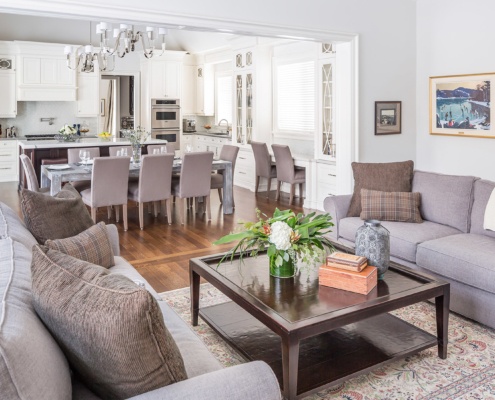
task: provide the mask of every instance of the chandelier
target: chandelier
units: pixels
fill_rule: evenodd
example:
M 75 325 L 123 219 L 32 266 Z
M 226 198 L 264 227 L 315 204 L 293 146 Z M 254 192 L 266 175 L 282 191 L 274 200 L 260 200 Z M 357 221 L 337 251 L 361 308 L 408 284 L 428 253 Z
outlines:
M 134 32 L 132 25 L 120 24 L 120 27 L 113 29 L 113 37 L 115 41 L 113 46 L 111 46 L 109 37 L 112 31 L 112 26 L 108 23 L 102 22 L 96 26 L 96 32 L 100 37 L 100 43 L 99 48 L 96 52 L 92 45 L 80 46 L 65 46 L 64 51 L 67 58 L 67 67 L 72 70 L 77 70 L 79 67 L 81 72 L 93 72 L 97 60 L 100 71 L 113 71 L 115 67 L 115 55 L 122 59 L 128 52 L 134 52 L 137 43 L 141 42 L 143 52 L 145 57 L 149 59 L 157 53 L 159 57 L 164 53 L 166 45 L 165 40 L 165 36 L 168 31 L 164 28 L 158 28 L 157 34 L 154 27 L 146 27 L 146 31 L 140 31 Z

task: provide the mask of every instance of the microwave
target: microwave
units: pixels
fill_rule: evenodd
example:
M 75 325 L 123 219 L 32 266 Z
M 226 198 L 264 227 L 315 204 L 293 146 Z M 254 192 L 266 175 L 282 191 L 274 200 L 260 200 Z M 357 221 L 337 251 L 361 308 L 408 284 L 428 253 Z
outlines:
M 180 129 L 180 99 L 151 99 L 151 129 Z

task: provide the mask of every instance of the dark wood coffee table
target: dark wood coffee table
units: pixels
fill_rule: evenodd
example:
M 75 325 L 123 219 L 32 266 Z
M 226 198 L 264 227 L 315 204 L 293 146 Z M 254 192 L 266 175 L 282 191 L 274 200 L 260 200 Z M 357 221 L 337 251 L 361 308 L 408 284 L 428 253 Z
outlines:
M 217 268 L 221 255 L 190 259 L 190 271 L 192 324 L 197 325 L 199 315 L 223 338 L 249 360 L 263 360 L 271 366 L 278 378 L 286 398 L 298 399 L 325 388 L 336 385 L 352 377 L 433 346 L 438 346 L 438 357 L 445 359 L 447 354 L 450 284 L 392 262 L 383 280 L 367 296 L 318 285 L 318 268 L 301 270 L 294 278 L 284 279 L 269 276 L 268 259 L 267 255 L 260 255 L 256 258 L 244 257 L 242 264 L 237 258 L 232 264 L 229 260 Z M 435 297 L 437 336 L 432 335 L 388 313 L 393 310 Z M 201 276 L 233 301 L 199 309 L 200 284 Z

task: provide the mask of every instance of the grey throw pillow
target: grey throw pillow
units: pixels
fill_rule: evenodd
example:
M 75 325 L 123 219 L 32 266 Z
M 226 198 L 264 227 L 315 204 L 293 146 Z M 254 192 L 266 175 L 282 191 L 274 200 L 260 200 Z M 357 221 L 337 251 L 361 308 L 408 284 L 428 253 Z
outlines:
M 387 192 L 411 192 L 412 181 L 413 177 L 414 163 L 410 161 L 386 163 L 359 163 L 353 162 L 352 166 L 354 177 L 354 191 L 348 212 L 346 217 L 359 217 L 361 212 L 361 189 L 366 189 Z
M 44 243 L 48 248 L 56 250 L 87 262 L 107 268 L 114 266 L 115 262 L 111 243 L 109 239 L 106 226 L 104 222 L 100 222 L 77 235 L 72 237 L 63 239 L 48 240 Z
M 29 191 L 25 189 L 21 191 L 21 208 L 25 223 L 27 227 L 39 243 L 43 244 L 49 239 L 61 239 L 74 236 L 91 227 L 94 223 L 80 195 L 70 184 L 66 184 L 59 193 L 54 196 L 48 196 L 38 192 Z
M 122 275 L 112 274 L 105 268 L 88 263 L 51 249 L 37 245 L 33 247 L 32 269 L 32 291 L 35 310 L 60 346 L 78 377 L 91 390 L 103 399 L 118 399 L 129 398 L 187 378 L 181 354 L 171 335 L 165 326 L 162 313 L 156 300 L 150 293 Z

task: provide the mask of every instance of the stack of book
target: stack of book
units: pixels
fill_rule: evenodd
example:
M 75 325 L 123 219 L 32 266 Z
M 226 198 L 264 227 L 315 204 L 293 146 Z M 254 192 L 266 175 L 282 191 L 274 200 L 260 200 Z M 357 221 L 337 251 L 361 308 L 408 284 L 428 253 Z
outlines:
M 368 294 L 377 284 L 377 269 L 372 266 L 368 266 L 366 258 L 361 256 L 339 252 L 335 252 L 327 256 L 326 265 L 321 266 L 319 272 L 319 283 L 322 285 L 362 294 Z

